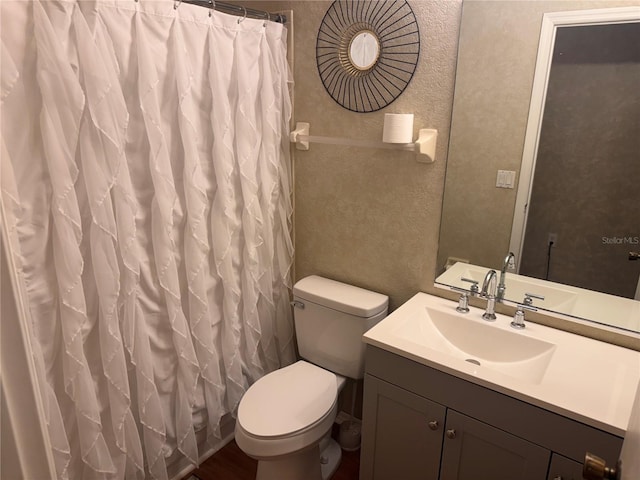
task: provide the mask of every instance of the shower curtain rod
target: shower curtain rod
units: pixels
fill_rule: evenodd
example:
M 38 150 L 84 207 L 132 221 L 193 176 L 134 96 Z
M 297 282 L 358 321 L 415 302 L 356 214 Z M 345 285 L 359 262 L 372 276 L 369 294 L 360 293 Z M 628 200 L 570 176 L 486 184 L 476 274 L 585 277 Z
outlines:
M 286 16 L 279 13 L 271 13 L 246 7 L 224 2 L 208 0 L 175 0 L 174 5 L 175 8 L 179 7 L 180 3 L 186 3 L 213 9 L 226 13 L 251 18 L 268 20 L 284 24 L 286 23 Z

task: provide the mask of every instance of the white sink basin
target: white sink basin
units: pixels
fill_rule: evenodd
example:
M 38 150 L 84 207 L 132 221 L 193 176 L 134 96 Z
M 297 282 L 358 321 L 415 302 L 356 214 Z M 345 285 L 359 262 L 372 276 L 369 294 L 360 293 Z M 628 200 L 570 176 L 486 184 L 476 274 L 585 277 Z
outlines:
M 457 302 L 423 293 L 418 293 L 367 332 L 363 338 L 365 343 L 388 351 L 430 367 L 568 417 L 619 436 L 624 435 L 640 376 L 640 353 L 528 321 L 524 330 L 516 330 L 509 326 L 513 317 L 499 314 L 493 323 L 482 319 L 483 309 L 472 306 L 467 314 L 456 312 Z
M 422 318 L 417 321 L 404 322 L 397 326 L 395 334 L 406 340 L 457 358 L 480 368 L 490 369 L 516 377 L 521 380 L 537 383 L 542 379 L 555 349 L 555 344 L 525 336 L 514 330 L 510 331 L 483 320 L 426 307 Z

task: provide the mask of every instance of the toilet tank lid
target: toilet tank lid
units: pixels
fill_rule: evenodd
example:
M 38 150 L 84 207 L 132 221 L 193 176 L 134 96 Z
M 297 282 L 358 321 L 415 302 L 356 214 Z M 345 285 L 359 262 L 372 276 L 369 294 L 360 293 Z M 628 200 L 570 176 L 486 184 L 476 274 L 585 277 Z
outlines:
M 294 286 L 293 290 L 294 296 L 336 310 L 361 317 L 371 317 L 380 313 L 388 308 L 388 297 L 382 294 L 315 275 L 300 279 Z

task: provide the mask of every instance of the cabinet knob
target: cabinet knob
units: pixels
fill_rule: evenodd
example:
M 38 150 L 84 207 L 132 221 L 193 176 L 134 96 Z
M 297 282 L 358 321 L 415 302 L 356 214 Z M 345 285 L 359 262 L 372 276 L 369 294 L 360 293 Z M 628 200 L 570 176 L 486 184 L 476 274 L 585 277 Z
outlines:
M 558 475 L 554 476 L 552 480 L 563 480 L 563 477 L 561 475 Z
M 456 436 L 457 434 L 455 429 L 450 429 L 446 431 L 446 434 L 447 438 L 452 439 L 456 438 Z
M 589 452 L 586 452 L 585 459 L 583 466 L 583 478 L 590 480 L 620 480 L 621 476 L 621 466 L 619 460 L 615 467 L 607 467 L 605 460 Z
M 435 420 L 433 421 L 428 422 L 428 425 L 430 429 L 435 431 L 436 430 L 438 429 L 439 425 L 438 421 Z

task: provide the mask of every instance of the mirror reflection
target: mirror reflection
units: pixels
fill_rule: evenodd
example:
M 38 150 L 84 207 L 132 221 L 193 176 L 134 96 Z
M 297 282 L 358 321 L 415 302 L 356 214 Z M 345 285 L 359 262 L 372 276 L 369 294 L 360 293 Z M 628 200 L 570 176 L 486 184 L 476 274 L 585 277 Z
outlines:
M 357 33 L 352 39 L 349 48 L 349 58 L 352 64 L 359 70 L 367 70 L 373 66 L 374 66 L 378 59 L 380 51 L 380 45 L 377 37 L 372 31 L 364 30 Z
M 530 167 L 520 163 L 527 151 L 525 134 L 529 136 L 531 98 L 542 16 L 547 12 L 567 8 L 559 2 L 473 2 L 464 3 L 449 157 L 444 198 L 438 266 L 440 272 L 456 264 L 435 282 L 469 288 L 469 284 L 460 283 L 460 275 L 483 276 L 487 269 L 506 270 L 505 300 L 522 303 L 526 287 L 533 293 L 547 292 L 548 301 L 536 301 L 543 309 L 640 333 L 640 261 L 630 260 L 640 248 L 640 188 L 640 102 L 637 87 L 640 82 L 640 16 L 633 22 L 558 26 L 552 51 L 551 64 L 541 103 L 543 113 L 532 128 L 536 130 Z M 512 249 L 516 254 L 515 268 L 504 267 L 505 255 Z M 578 308 L 579 298 L 590 298 Z M 614 305 L 625 305 L 623 310 L 614 309 Z M 578 2 L 587 9 L 590 2 Z
M 640 22 L 629 24 L 558 27 L 553 55 L 540 134 L 519 269 L 519 274 L 634 299 L 640 272 L 640 262 L 629 261 L 629 251 L 640 249 L 640 190 L 638 186 L 640 175 L 640 102 L 636 101 L 640 80 Z

